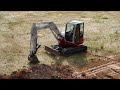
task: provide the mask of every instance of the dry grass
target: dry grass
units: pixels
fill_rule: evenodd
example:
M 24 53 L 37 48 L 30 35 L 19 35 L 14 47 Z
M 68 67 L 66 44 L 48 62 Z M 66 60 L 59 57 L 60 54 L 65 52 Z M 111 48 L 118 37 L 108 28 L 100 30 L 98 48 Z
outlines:
M 103 52 L 112 54 L 115 53 L 120 53 L 120 33 L 119 28 L 120 30 L 120 18 L 117 16 L 120 16 L 120 12 L 102 12 L 78 11 L 80 12 L 74 11 L 61 11 L 63 12 L 52 11 L 46 12 L 48 11 L 31 11 L 27 12 L 22 11 L 16 12 L 1 11 L 0 14 L 0 63 L 0 73 L 10 73 L 15 70 L 22 68 L 24 67 L 22 66 L 29 66 L 28 63 L 27 57 L 29 53 L 30 30 L 33 22 L 50 21 L 51 21 L 55 22 L 60 30 L 60 31 L 64 31 L 65 26 L 66 22 L 72 20 L 72 19 L 83 20 L 85 23 L 85 40 L 84 44 L 88 46 L 90 51 L 93 53 L 104 54 Z M 43 49 L 44 45 L 50 45 L 56 43 L 56 41 L 51 32 L 47 29 L 40 32 L 41 34 L 39 37 L 39 41 L 43 46 L 38 51 L 38 57 L 41 62 L 46 64 L 57 63 L 67 64 L 75 66 L 80 66 L 85 65 L 89 62 L 90 56 L 86 54 L 83 55 L 79 54 L 68 57 L 61 57 L 58 59 L 55 57 L 46 53 Z

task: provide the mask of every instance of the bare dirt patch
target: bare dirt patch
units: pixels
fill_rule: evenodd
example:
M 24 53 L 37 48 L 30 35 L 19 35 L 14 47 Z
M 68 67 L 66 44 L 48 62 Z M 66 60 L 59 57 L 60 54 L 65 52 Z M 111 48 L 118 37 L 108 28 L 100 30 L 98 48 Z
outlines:
M 89 66 L 84 67 L 84 69 L 80 69 L 78 72 L 76 68 L 68 65 L 54 64 L 49 65 L 43 64 L 30 65 L 32 64 L 29 65 L 31 66 L 26 69 L 22 69 L 17 71 L 11 72 L 13 73 L 9 75 L 3 74 L 5 75 L 0 75 L 0 79 L 119 79 L 120 77 L 120 58 L 118 59 L 112 59 L 115 61 L 111 61 L 111 63 L 109 59 L 109 63 L 103 64 L 104 63 L 100 63 L 100 65 L 98 60 L 98 64 L 93 63 L 88 65 Z M 93 64 L 94 66 L 91 65 Z
M 34 65 L 32 66 L 28 69 L 24 69 L 12 72 L 12 74 L 8 75 L 0 75 L 0 79 L 72 79 L 73 77 L 72 78 L 73 68 L 69 66 L 59 65 L 49 65 L 41 64 L 39 65 Z

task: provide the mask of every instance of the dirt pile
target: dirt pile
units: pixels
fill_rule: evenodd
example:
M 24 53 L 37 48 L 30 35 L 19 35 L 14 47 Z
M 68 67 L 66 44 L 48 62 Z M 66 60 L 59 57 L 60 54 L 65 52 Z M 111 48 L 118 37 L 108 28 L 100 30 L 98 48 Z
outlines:
M 39 65 L 31 66 L 31 67 L 27 69 L 23 69 L 21 70 L 15 71 L 10 75 L 0 75 L 0 79 L 70 79 L 74 78 L 72 75 L 74 70 L 70 66 L 62 65 L 49 65 L 41 64 Z
M 30 65 L 30 67 L 29 68 L 16 71 L 13 72 L 9 75 L 0 75 L 0 79 L 120 79 L 120 64 L 119 60 L 117 61 L 112 61 L 108 63 L 100 65 L 95 67 L 80 71 L 77 71 L 76 68 L 74 68 L 68 65 L 53 64 L 51 65 L 42 64 L 34 65 Z

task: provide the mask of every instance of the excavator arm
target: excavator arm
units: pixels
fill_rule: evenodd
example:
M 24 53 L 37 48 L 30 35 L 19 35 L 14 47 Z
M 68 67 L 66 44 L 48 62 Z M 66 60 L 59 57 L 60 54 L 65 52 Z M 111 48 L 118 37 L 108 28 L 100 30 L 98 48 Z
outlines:
M 49 28 L 56 39 L 57 41 L 59 37 L 60 40 L 60 38 L 64 38 L 61 34 L 57 27 L 55 23 L 51 22 L 43 22 L 41 23 L 33 23 L 31 30 L 31 34 L 30 47 L 30 53 L 28 57 L 28 60 L 31 62 L 36 62 L 34 63 L 38 62 L 38 60 L 35 54 L 36 54 L 36 53 L 38 49 L 41 45 L 38 45 L 37 38 L 38 38 L 37 33 L 37 31 L 42 29 Z

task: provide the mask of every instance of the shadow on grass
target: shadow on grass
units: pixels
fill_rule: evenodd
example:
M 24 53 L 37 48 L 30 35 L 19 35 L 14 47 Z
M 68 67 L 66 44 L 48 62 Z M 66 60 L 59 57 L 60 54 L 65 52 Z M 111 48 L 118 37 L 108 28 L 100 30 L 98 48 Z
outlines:
M 46 52 L 47 55 L 55 61 L 55 64 L 63 64 L 67 63 L 69 65 L 75 66 L 76 67 L 83 66 L 87 65 L 88 62 L 86 54 L 87 54 L 87 52 L 81 53 L 76 54 L 68 56 L 57 56 L 50 54 Z

